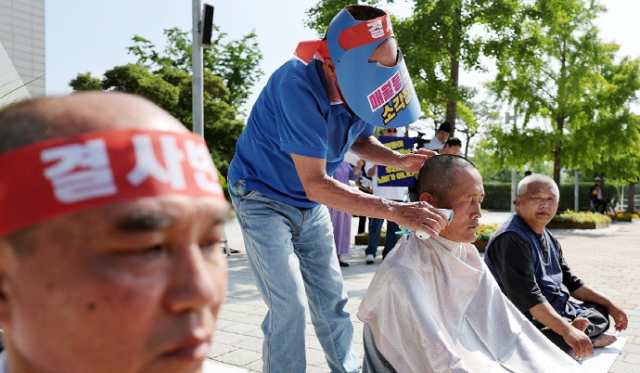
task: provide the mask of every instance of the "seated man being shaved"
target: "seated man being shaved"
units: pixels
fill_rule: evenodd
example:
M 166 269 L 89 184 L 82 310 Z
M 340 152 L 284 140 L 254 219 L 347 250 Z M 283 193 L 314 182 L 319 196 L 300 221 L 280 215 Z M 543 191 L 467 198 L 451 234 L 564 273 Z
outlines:
M 426 161 L 419 172 L 418 188 L 419 198 L 438 208 L 454 210 L 453 219 L 437 238 L 420 239 L 415 232 L 401 240 L 382 264 L 374 277 L 360 306 L 358 316 L 364 323 L 365 372 L 389 372 L 488 373 L 505 372 L 536 373 L 581 372 L 577 363 L 545 338 L 504 296 L 471 242 L 475 241 L 481 203 L 484 197 L 482 178 L 473 164 L 464 158 L 453 155 L 439 155 Z
M 0 320 L 5 350 L 0 355 L 0 373 L 194 373 L 203 371 L 203 361 L 209 352 L 219 310 L 225 296 L 227 280 L 227 264 L 218 247 L 229 210 L 207 147 L 202 138 L 192 134 L 173 117 L 145 99 L 125 94 L 94 92 L 54 98 L 42 98 L 17 104 L 0 112 Z

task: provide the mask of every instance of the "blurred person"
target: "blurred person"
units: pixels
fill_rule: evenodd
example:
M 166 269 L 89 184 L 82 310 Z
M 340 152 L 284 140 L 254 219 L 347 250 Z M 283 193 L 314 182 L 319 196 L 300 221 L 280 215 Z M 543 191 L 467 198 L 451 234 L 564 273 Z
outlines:
M 594 177 L 594 185 L 590 187 L 589 193 L 590 195 L 590 199 L 595 211 L 603 214 L 607 211 L 607 203 L 603 188 L 602 187 L 602 179 L 599 177 Z
M 218 312 L 225 296 L 227 284 L 227 264 L 218 247 L 230 211 L 203 138 L 192 134 L 173 117 L 145 99 L 120 93 L 91 92 L 56 98 L 41 98 L 17 104 L 0 111 L 0 220 L 0 326 L 4 331 L 5 350 L 0 357 L 0 370 L 4 373 L 100 373 L 201 372 L 215 331 Z
M 546 227 L 556 214 L 559 200 L 559 190 L 554 180 L 547 176 L 536 174 L 523 179 L 518 184 L 516 202 L 516 213 L 495 232 L 487 246 L 484 260 L 504 293 L 523 314 L 548 338 L 565 352 L 572 352 L 578 360 L 593 356 L 593 347 L 606 347 L 617 340 L 614 336 L 603 334 L 609 329 L 609 315 L 615 322 L 615 330 L 620 331 L 627 329 L 628 319 L 626 313 L 605 296 L 592 288 L 573 274 L 563 255 L 560 244 Z M 584 303 L 572 302 L 572 297 Z
M 532 171 L 528 170 L 527 169 L 524 173 L 524 177 L 530 176 L 532 175 Z
M 442 148 L 438 150 L 438 154 L 442 154 L 459 155 L 462 144 L 460 140 L 456 137 L 449 137 Z
M 365 172 L 372 180 L 373 195 L 388 200 L 398 202 L 403 202 L 407 194 L 408 188 L 404 187 L 390 186 L 387 187 L 378 185 L 378 165 L 369 163 L 365 168 Z M 368 244 L 365 250 L 365 264 L 374 264 L 382 229 L 385 219 L 374 218 L 370 218 L 368 229 Z M 384 259 L 397 243 L 399 236 L 395 234 L 400 229 L 398 224 L 391 220 L 386 220 L 386 232 L 382 257 Z M 397 129 L 386 128 L 382 130 L 382 136 L 397 137 L 398 133 Z
M 342 261 L 341 255 L 348 254 L 350 249 L 351 233 L 351 224 L 352 216 L 345 212 L 329 208 L 329 214 L 330 216 L 334 234 L 334 240 L 338 259 L 340 267 L 348 267 L 349 263 Z M 361 173 L 364 162 L 364 160 L 359 160 L 354 168 L 347 162 L 343 161 L 338 167 L 332 177 L 344 184 L 349 185 L 349 181 L 357 179 Z
M 451 124 L 447 122 L 441 123 L 436 132 L 436 135 L 431 139 L 424 145 L 424 149 L 435 151 L 442 149 L 445 145 L 451 134 L 452 128 Z
M 366 175 L 366 172 L 360 172 L 360 176 L 358 178 L 355 183 L 359 190 L 367 194 L 373 194 L 372 182 L 371 178 Z M 367 220 L 368 220 L 367 216 L 360 215 L 362 216 L 358 216 L 359 220 L 357 233 L 358 235 L 367 232 Z M 362 169 L 366 168 L 366 161 L 363 160 L 364 164 Z
M 550 342 L 523 316 L 503 294 L 484 264 L 476 248 L 471 244 L 476 238 L 484 192 L 481 176 L 473 164 L 464 158 L 452 155 L 440 155 L 425 162 L 419 174 L 418 190 L 422 199 L 435 207 L 453 210 L 453 217 L 449 225 L 441 231 L 439 237 L 422 240 L 414 232 L 402 239 L 381 265 L 374 277 L 361 303 L 357 316 L 364 323 L 363 338 L 365 353 L 363 367 L 364 373 L 393 372 L 414 373 L 487 372 L 552 373 L 565 372 L 581 372 L 579 365 Z

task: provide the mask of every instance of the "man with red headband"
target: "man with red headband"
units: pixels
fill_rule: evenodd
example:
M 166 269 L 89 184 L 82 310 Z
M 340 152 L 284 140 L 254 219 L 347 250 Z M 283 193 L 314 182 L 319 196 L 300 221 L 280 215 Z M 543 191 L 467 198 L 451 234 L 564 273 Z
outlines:
M 404 204 L 365 194 L 338 182 L 330 177 L 341 162 L 349 149 L 368 162 L 416 172 L 433 151 L 402 155 L 383 146 L 373 135 L 375 126 L 390 128 L 405 126 L 415 121 L 420 114 L 420 106 L 386 12 L 369 6 L 349 6 L 342 10 L 328 26 L 326 39 L 301 43 L 296 52 L 297 59 L 289 60 L 273 74 L 254 105 L 245 129 L 237 142 L 236 153 L 229 170 L 230 193 L 242 229 L 250 265 L 259 291 L 269 310 L 263 322 L 263 372 L 304 372 L 306 368 L 305 353 L 305 306 L 308 301 L 314 328 L 332 372 L 356 372 L 360 370 L 360 362 L 352 348 L 353 327 L 345 306 L 348 300 L 335 251 L 332 228 L 326 206 L 352 214 L 390 220 L 407 227 L 426 231 L 435 237 L 445 224 L 445 218 L 426 202 Z
M 206 145 L 201 137 L 192 134 L 170 115 L 146 100 L 125 94 L 94 92 L 24 102 L 0 111 L 0 328 L 4 330 L 5 351 L 0 356 L 0 373 L 36 372 L 99 373 L 202 372 L 204 360 L 209 351 L 219 309 L 225 296 L 227 267 L 218 245 L 229 209 Z

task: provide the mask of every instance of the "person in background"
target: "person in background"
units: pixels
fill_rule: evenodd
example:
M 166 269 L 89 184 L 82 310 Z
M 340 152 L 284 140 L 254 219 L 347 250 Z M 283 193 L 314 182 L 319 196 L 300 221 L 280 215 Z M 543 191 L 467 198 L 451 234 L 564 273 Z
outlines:
M 527 169 L 524 173 L 524 177 L 530 176 L 532 175 L 532 171 L 528 170 Z
M 459 155 L 462 144 L 460 140 L 456 137 L 449 137 L 445 143 L 444 147 L 438 150 L 438 154 L 442 154 Z
M 378 167 L 374 164 L 368 164 L 364 171 L 372 178 L 373 184 L 373 195 L 379 197 L 392 201 L 399 202 L 404 201 L 408 191 L 407 187 L 387 187 L 378 185 Z M 385 220 L 377 218 L 369 218 L 369 225 L 368 245 L 365 251 L 365 260 L 366 264 L 372 264 L 374 263 L 381 234 L 382 227 Z M 398 224 L 391 220 L 387 220 L 386 229 L 386 233 L 384 247 L 382 254 L 383 260 L 390 251 L 391 251 L 398 241 L 399 237 L 396 233 L 400 229 Z M 386 128 L 382 130 L 382 136 L 398 137 L 398 131 L 394 128 Z
M 436 134 L 433 138 L 429 140 L 429 142 L 424 145 L 424 149 L 435 151 L 442 149 L 445 145 L 451 134 L 452 129 L 451 124 L 447 122 L 441 123 L 436 132 Z
M 329 213 L 334 233 L 334 238 L 338 260 L 341 267 L 349 267 L 348 263 L 341 260 L 341 255 L 349 253 L 351 237 L 351 224 L 352 216 L 345 212 L 329 208 Z M 357 164 L 354 170 L 348 162 L 343 161 L 338 167 L 334 173 L 333 178 L 344 184 L 349 185 L 349 181 L 357 179 L 361 173 L 364 162 L 364 160 L 360 159 Z
M 602 186 L 602 179 L 599 177 L 594 177 L 594 185 L 590 187 L 590 199 L 593 205 L 595 211 L 604 214 L 607 208 L 607 203 Z
M 366 172 L 360 172 L 360 175 L 356 181 L 355 180 L 356 185 L 360 191 L 366 194 L 373 194 L 372 182 L 371 178 L 367 176 Z M 366 232 L 367 222 L 368 219 L 367 216 L 360 215 L 358 221 L 358 227 L 357 234 L 359 235 Z M 363 170 L 366 166 L 366 161 L 362 160 L 364 161 Z

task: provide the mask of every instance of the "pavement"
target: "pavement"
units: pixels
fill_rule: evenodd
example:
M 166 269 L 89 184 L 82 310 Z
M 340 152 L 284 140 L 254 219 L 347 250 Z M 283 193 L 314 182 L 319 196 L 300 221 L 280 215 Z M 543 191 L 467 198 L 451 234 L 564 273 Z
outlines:
M 608 228 L 593 230 L 576 230 L 564 229 L 552 231 L 562 246 L 565 257 L 575 274 L 594 288 L 607 296 L 629 315 L 629 328 L 620 335 L 629 339 L 608 373 L 640 373 L 640 224 L 626 223 L 614 223 Z M 225 230 L 230 247 L 240 251 L 228 257 L 229 269 L 229 282 L 227 299 L 219 314 L 218 326 L 209 357 L 219 363 L 243 368 L 251 372 L 260 372 L 262 368 L 261 352 L 263 336 L 260 327 L 267 310 L 256 289 L 248 264 L 241 233 L 237 222 L 234 218 L 226 225 Z M 380 264 L 378 256 L 374 265 L 364 264 L 364 246 L 352 244 L 350 254 L 341 257 L 352 265 L 342 269 L 343 276 L 350 299 L 346 307 L 352 318 L 355 332 L 353 344 L 356 352 L 362 358 L 363 354 L 362 335 L 362 323 L 354 316 L 370 282 Z M 306 347 L 307 372 L 329 372 L 322 349 L 316 337 L 307 310 Z M 491 224 L 504 222 L 510 214 L 505 212 L 483 212 L 481 223 Z M 355 235 L 358 219 L 354 218 L 351 225 Z

